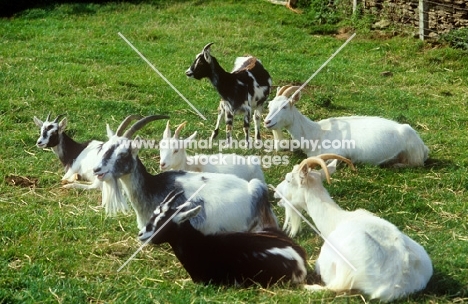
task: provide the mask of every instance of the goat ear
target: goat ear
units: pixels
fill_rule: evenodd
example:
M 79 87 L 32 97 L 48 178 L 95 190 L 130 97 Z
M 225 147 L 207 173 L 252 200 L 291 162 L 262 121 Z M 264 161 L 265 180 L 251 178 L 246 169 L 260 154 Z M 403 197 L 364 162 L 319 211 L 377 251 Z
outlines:
M 203 50 L 204 59 L 205 59 L 207 63 L 211 63 L 211 61 L 210 48 L 213 43 L 210 43 L 206 45 Z
M 43 123 L 43 121 L 42 121 L 35 116 L 33 118 L 34 122 L 36 125 L 37 126 L 40 128 L 42 127 Z
M 166 124 L 166 129 L 164 130 L 163 137 L 164 139 L 172 137 L 171 136 L 170 125 L 170 121 L 168 120 Z
M 107 137 L 110 138 L 114 135 L 114 133 L 110 128 L 109 124 L 106 124 L 106 129 Z
M 329 175 L 332 175 L 335 171 L 336 173 L 336 168 L 338 160 L 336 159 L 334 159 L 334 160 L 327 164 L 327 168 L 329 173 Z M 326 179 L 326 175 L 322 168 L 320 171 L 320 173 L 323 181 L 327 180 Z
M 188 144 L 194 140 L 197 134 L 197 131 L 195 131 L 191 136 L 185 139 L 184 140 L 184 146 L 185 148 L 187 143 Z
M 66 117 L 62 119 L 59 124 L 59 131 L 62 132 L 65 130 L 67 123 L 67 119 Z
M 182 211 L 177 214 L 174 218 L 174 222 L 178 224 L 180 224 L 196 216 L 201 210 L 202 206 L 199 205 L 187 211 Z
M 133 140 L 129 140 L 131 141 L 131 143 L 130 147 L 132 155 L 135 156 L 137 155 L 141 146 L 142 145 L 136 144 L 138 143 L 142 140 L 140 136 L 138 134 Z M 135 141 L 135 145 L 134 143 Z
M 293 105 L 297 102 L 298 102 L 301 97 L 301 92 L 299 92 L 295 95 L 293 96 L 295 97 L 290 100 L 290 104 Z

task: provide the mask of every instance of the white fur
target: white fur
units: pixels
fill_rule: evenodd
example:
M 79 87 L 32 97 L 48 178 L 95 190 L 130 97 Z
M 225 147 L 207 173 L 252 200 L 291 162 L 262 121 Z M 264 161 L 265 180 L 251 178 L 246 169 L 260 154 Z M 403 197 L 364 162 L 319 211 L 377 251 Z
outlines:
M 138 228 L 143 228 L 151 217 L 153 212 L 170 190 L 179 189 L 184 191 L 187 198 L 196 192 L 202 185 L 206 186 L 191 200 L 197 204 L 203 205 L 203 214 L 191 220 L 192 225 L 203 233 L 208 234 L 223 231 L 246 231 L 257 230 L 267 227 L 277 227 L 277 223 L 268 201 L 266 185 L 257 179 L 253 179 L 248 182 L 232 174 L 207 173 L 172 171 L 164 172 L 157 175 L 149 175 L 138 157 L 138 147 L 131 145 L 132 141 L 126 138 L 115 135 L 108 131 L 109 141 L 103 145 L 103 155 L 110 152 L 107 159 L 102 159 L 97 164 L 94 170 L 95 174 L 102 180 L 108 180 L 112 178 L 118 178 L 122 183 L 125 191 L 136 213 Z M 120 169 L 119 164 L 125 163 L 125 169 Z M 119 186 L 115 183 L 114 188 Z
M 256 178 L 265 183 L 264 175 L 261 166 L 261 159 L 257 156 L 243 156 L 235 154 L 210 154 L 212 155 L 199 154 L 192 156 L 187 154 L 186 148 L 190 147 L 196 136 L 197 132 L 195 132 L 189 137 L 183 140 L 178 138 L 178 133 L 180 126 L 172 138 L 168 122 L 162 139 L 159 144 L 160 152 L 160 170 L 165 171 L 170 169 L 200 172 L 206 172 L 232 174 L 237 176 L 245 180 L 249 181 Z
M 325 288 L 337 291 L 358 290 L 366 294 L 372 299 L 378 299 L 386 302 L 406 296 L 414 292 L 424 289 L 433 273 L 431 260 L 423 247 L 397 229 L 397 227 L 365 210 L 346 211 L 342 209 L 333 201 L 328 192 L 323 186 L 324 170 L 311 171 L 304 177 L 296 165 L 292 172 L 288 173 L 280 192 L 284 197 L 283 204 L 289 214 L 290 223 L 286 226 L 292 236 L 297 232 L 300 221 L 297 215 L 288 204 L 288 202 L 300 211 L 306 209 L 323 237 L 336 248 L 339 253 L 346 258 L 346 262 L 327 242 L 323 245 L 319 256 L 316 262 L 316 271 L 321 277 L 325 284 Z M 330 172 L 334 172 L 336 161 L 327 166 Z M 322 287 L 314 285 L 307 288 L 311 290 L 317 290 Z M 355 267 L 356 271 L 350 267 L 348 262 Z
M 375 165 L 390 164 L 397 166 L 423 166 L 425 161 L 428 157 L 429 150 L 425 145 L 415 130 L 407 124 L 401 124 L 381 117 L 361 116 L 340 117 L 326 119 L 315 122 L 300 113 L 293 104 L 298 100 L 288 101 L 288 97 L 280 94 L 278 89 L 277 96 L 268 104 L 269 112 L 264 121 L 265 126 L 273 131 L 275 144 L 284 139 L 281 132 L 284 127 L 294 140 L 301 141 L 314 140 L 318 146 L 314 149 L 312 145 L 301 144 L 301 148 L 308 157 L 326 153 L 335 153 L 350 159 L 355 163 L 366 163 Z M 332 141 L 338 144 L 326 150 L 324 146 L 329 146 Z

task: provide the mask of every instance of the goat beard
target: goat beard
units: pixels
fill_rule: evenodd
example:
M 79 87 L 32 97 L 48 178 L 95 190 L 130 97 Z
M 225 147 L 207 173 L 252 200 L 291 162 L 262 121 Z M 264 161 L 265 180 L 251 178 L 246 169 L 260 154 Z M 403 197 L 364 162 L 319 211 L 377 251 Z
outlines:
M 120 211 L 126 214 L 129 209 L 126 198 L 123 194 L 123 192 L 120 186 L 120 183 L 118 179 L 114 177 L 104 182 L 102 190 L 102 205 L 105 209 L 107 215 L 114 216 Z

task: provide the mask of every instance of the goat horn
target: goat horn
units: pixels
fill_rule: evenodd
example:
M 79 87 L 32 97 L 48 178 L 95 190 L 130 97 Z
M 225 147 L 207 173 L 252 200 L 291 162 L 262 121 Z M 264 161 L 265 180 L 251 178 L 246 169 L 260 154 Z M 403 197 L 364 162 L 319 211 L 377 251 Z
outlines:
M 212 42 L 210 43 L 209 43 L 203 48 L 203 52 L 204 52 L 208 51 L 211 45 L 215 43 Z
M 143 118 L 136 122 L 130 129 L 125 132 L 122 136 L 129 139 L 133 136 L 133 134 L 142 128 L 147 124 L 152 121 L 157 120 L 170 118 L 166 115 L 152 115 Z
M 63 117 L 65 116 L 65 114 L 61 114 L 57 116 L 53 122 L 56 123 Z
M 121 123 L 118 128 L 117 127 L 116 134 L 117 136 L 121 136 L 126 127 L 127 127 L 132 120 L 141 119 L 142 117 L 141 115 L 135 114 L 134 115 L 130 115 L 125 118 Z
M 178 139 L 180 132 L 185 126 L 187 122 L 186 121 L 184 122 L 178 126 L 176 130 L 175 129 L 174 138 L 177 139 Z
M 46 120 L 47 121 L 49 121 L 51 113 L 52 112 L 49 112 L 47 117 Z
M 356 169 L 354 165 L 351 160 L 347 158 L 340 155 L 335 154 L 331 153 L 326 153 L 328 154 L 322 154 L 317 156 L 317 157 L 322 159 L 325 161 L 331 159 L 337 159 L 345 162 L 350 166 L 353 171 L 356 171 Z
M 313 167 L 315 165 L 320 165 L 324 172 L 328 183 L 329 184 L 331 183 L 330 179 L 330 175 L 327 167 L 325 162 L 322 158 L 316 157 L 309 157 L 301 162 L 299 166 L 299 172 L 301 172 L 301 171 L 306 175 L 307 175 L 309 168 Z
M 161 204 L 161 205 L 163 204 L 167 205 L 171 204 L 174 200 L 176 198 L 185 192 L 182 190 L 176 193 L 176 190 L 174 189 L 167 195 Z
M 278 89 L 276 96 L 280 96 L 282 95 L 284 91 L 290 87 L 292 86 L 290 85 L 285 85 Z
M 285 90 L 284 91 L 282 95 L 288 97 L 289 97 L 301 86 L 290 86 Z

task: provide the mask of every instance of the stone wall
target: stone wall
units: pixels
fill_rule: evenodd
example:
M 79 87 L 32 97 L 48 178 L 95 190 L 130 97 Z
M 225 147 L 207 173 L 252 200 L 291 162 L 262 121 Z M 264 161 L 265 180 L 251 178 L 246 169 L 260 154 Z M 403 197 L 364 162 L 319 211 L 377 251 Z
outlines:
M 429 36 L 436 36 L 440 34 L 448 32 L 453 29 L 468 27 L 468 0 L 425 0 L 429 19 L 428 28 Z M 382 19 L 412 26 L 416 29 L 419 25 L 419 0 L 362 0 L 362 4 L 365 11 L 377 15 Z

